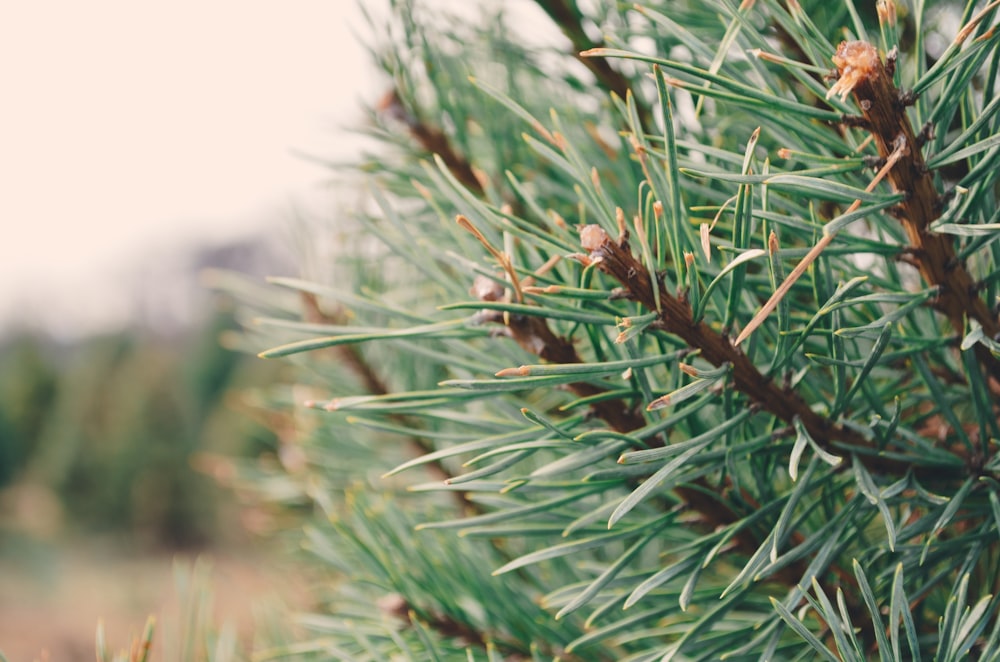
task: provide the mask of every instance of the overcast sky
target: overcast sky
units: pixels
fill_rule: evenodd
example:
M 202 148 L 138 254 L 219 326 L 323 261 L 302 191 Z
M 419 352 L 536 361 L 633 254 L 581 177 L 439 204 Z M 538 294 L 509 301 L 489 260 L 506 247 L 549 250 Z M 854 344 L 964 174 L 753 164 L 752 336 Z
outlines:
M 364 29 L 354 0 L 298 0 L 282 3 L 259 0 L 179 0 L 141 4 L 130 0 L 51 1 L 7 2 L 0 11 L 0 80 L 3 97 L 0 127 L 0 220 L 5 234 L 0 245 L 0 325 L 36 320 L 98 328 L 129 313 L 123 294 L 130 274 L 145 263 L 180 252 L 183 247 L 237 236 L 256 228 L 287 223 L 293 206 L 314 204 L 327 172 L 294 156 L 294 149 L 339 157 L 349 139 L 337 127 L 361 121 L 361 100 L 378 95 L 380 84 L 350 28 Z

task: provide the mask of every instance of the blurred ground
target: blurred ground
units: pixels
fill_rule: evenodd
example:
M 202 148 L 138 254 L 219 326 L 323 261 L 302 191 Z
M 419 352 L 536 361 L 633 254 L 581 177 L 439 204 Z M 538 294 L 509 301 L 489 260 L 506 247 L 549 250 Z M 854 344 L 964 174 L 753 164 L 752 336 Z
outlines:
M 241 549 L 219 550 L 198 555 L 161 553 L 141 556 L 119 552 L 110 541 L 77 544 L 66 549 L 24 540 L 16 541 L 0 539 L 0 649 L 10 662 L 92 662 L 95 658 L 95 633 L 98 620 L 103 620 L 110 650 L 126 649 L 131 638 L 140 634 L 150 613 L 158 617 L 153 662 L 166 662 L 160 648 L 164 638 L 177 631 L 180 608 L 175 569 L 182 577 L 191 578 L 191 569 L 198 557 L 212 567 L 209 586 L 214 599 L 215 624 L 229 623 L 236 628 L 243 650 L 248 650 L 254 631 L 254 612 L 279 603 L 295 603 L 302 592 L 285 568 L 279 567 L 273 555 Z

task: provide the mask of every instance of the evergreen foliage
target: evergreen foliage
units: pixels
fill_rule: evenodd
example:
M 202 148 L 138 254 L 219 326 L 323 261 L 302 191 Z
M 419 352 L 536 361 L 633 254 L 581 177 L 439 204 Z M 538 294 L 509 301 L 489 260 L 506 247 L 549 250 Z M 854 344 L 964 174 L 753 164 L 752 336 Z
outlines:
M 1000 341 L 996 309 L 1000 269 L 997 2 L 960 4 L 791 0 L 679 0 L 628 7 L 598 1 L 538 0 L 534 21 L 552 21 L 563 35 L 540 47 L 526 43 L 502 12 L 471 25 L 400 3 L 374 52 L 394 87 L 372 114 L 372 132 L 384 145 L 364 166 L 373 204 L 337 224 L 337 256 L 299 279 L 274 279 L 275 289 L 242 292 L 255 316 L 244 342 L 299 366 L 294 387 L 275 390 L 273 406 L 284 424 L 281 471 L 250 475 L 265 496 L 307 513 L 305 541 L 315 569 L 336 579 L 301 622 L 309 635 L 258 653 L 259 659 L 430 660 L 880 660 L 1000 658 L 1000 454 Z

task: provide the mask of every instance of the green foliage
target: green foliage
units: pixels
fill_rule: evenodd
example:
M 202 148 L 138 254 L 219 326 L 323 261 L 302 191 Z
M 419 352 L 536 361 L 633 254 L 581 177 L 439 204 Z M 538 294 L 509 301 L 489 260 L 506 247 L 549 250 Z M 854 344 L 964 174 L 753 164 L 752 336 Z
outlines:
M 280 291 L 242 292 L 260 316 L 244 342 L 298 366 L 298 385 L 272 394 L 277 410 L 297 405 L 298 437 L 288 442 L 283 470 L 251 476 L 269 499 L 319 510 L 306 532 L 316 568 L 337 579 L 318 611 L 301 619 L 314 635 L 269 651 L 265 658 L 662 660 L 851 659 L 992 659 L 1000 655 L 998 556 L 1000 552 L 998 248 L 996 83 L 1000 59 L 995 7 L 880 3 L 877 18 L 850 3 L 707 0 L 619 9 L 611 4 L 538 0 L 537 22 L 553 18 L 572 45 L 530 46 L 497 14 L 478 26 L 429 16 L 400 2 L 377 54 L 395 90 L 374 112 L 372 130 L 385 146 L 365 164 L 373 205 L 339 224 L 340 253 L 326 273 L 274 281 Z M 858 38 L 878 46 L 878 66 L 857 64 L 837 43 Z M 880 63 L 899 48 L 894 70 Z
M 57 394 L 57 379 L 56 368 L 45 356 L 45 350 L 35 337 L 21 337 L 11 343 L 1 355 L 3 364 L 0 368 L 0 403 L 4 403 L 0 411 L 0 461 L 0 486 L 8 484 L 26 464 L 36 449 L 41 430 L 45 423 L 45 415 Z

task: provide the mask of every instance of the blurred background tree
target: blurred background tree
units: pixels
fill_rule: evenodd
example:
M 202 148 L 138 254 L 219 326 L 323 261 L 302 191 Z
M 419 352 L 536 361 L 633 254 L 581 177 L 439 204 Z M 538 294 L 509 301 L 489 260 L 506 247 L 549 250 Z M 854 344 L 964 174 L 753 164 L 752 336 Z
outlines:
M 66 344 L 35 333 L 9 338 L 0 349 L 0 453 L 3 457 L 0 491 L 9 506 L 5 526 L 56 535 L 113 534 L 122 541 L 166 548 L 195 547 L 226 540 L 239 530 L 239 523 L 222 519 L 218 507 L 224 495 L 210 476 L 196 470 L 192 462 L 198 453 L 213 452 L 230 455 L 257 454 L 273 445 L 273 434 L 239 409 L 239 390 L 274 376 L 275 370 L 220 346 L 219 334 L 232 324 L 230 315 L 220 313 L 192 332 L 171 338 L 158 337 L 152 330 L 132 329 Z M 29 509 L 19 514 L 16 507 Z

